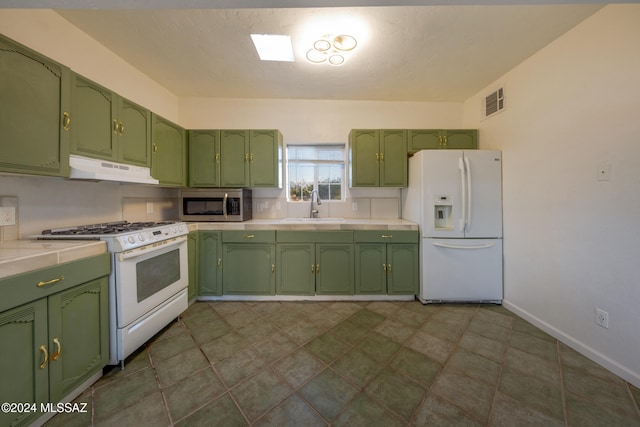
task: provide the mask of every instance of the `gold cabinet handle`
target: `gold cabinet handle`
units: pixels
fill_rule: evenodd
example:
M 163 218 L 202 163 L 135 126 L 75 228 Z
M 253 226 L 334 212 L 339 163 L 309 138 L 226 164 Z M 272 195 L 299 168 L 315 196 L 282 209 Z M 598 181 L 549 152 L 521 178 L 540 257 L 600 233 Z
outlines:
M 275 273 L 275 264 L 272 264 L 271 266 L 271 270 L 272 274 Z
M 218 258 L 217 263 L 217 268 L 220 269 L 221 269 L 222 262 L 221 258 Z
M 119 126 L 117 120 L 114 119 L 113 122 L 113 133 L 116 134 L 118 133 Z
M 384 153 L 380 153 L 380 161 L 383 162 L 384 160 Z
M 250 163 L 253 163 L 254 161 L 254 154 L 252 153 L 249 155 Z
M 388 239 L 393 238 L 393 235 L 386 235 L 384 234 L 380 236 L 383 237 L 381 238 Z
M 246 239 L 251 239 L 255 237 L 253 234 L 244 234 L 242 237 Z
M 376 160 L 379 161 L 380 159 L 380 153 L 376 153 Z
M 152 149 L 153 153 L 157 153 L 158 151 L 158 147 L 156 143 L 152 143 Z
M 249 160 L 249 154 L 247 153 L 245 153 L 245 162 L 248 162 Z
M 385 264 L 383 264 L 383 270 L 385 273 L 386 275 L 387 269 L 387 265 Z
M 392 266 L 393 265 L 389 264 L 387 266 L 387 271 L 388 273 L 392 273 Z
M 220 163 L 220 153 L 216 153 L 215 156 L 215 161 L 216 163 Z
M 124 124 L 121 122 L 119 122 L 118 130 L 120 135 L 123 135 L 125 130 Z
M 41 345 L 39 349 L 40 351 L 43 355 L 43 362 L 39 365 L 40 369 L 44 369 L 45 368 L 48 361 L 48 353 L 46 347 L 43 345 Z
M 311 273 L 314 274 L 315 274 L 315 266 L 313 263 L 311 266 Z
M 442 146 L 443 144 L 443 137 L 441 136 L 439 136 L 439 145 Z
M 316 264 L 316 274 L 319 274 L 320 272 L 320 265 L 318 264 Z
M 58 276 L 60 277 L 56 278 L 46 281 L 41 281 L 36 284 L 37 287 L 41 287 L 59 282 L 63 280 L 64 280 L 64 276 Z
M 67 131 L 70 129 L 71 118 L 70 120 L 70 115 L 68 112 L 64 112 L 63 115 L 63 128 L 66 132 Z
M 443 137 L 444 144 L 445 148 L 448 144 L 448 137 L 446 136 Z
M 52 361 L 56 361 L 60 355 L 62 350 L 61 344 L 58 338 L 54 338 L 53 341 L 55 345 L 56 343 L 57 348 L 56 352 L 51 355 L 51 359 Z

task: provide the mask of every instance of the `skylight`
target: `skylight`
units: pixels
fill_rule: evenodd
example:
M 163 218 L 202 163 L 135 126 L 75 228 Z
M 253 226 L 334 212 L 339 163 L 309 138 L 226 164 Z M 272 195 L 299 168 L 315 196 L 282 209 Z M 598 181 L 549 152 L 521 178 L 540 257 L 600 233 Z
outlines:
M 256 34 L 251 34 L 251 37 L 261 60 L 266 61 L 276 61 L 295 62 L 290 36 L 286 35 Z

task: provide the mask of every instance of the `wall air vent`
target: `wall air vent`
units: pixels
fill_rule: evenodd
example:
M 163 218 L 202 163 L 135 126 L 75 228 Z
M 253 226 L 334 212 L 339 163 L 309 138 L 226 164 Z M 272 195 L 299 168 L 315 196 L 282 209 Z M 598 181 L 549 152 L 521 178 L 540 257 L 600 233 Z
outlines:
M 485 119 L 494 115 L 504 110 L 505 106 L 504 93 L 504 87 L 500 87 L 483 98 L 482 119 Z

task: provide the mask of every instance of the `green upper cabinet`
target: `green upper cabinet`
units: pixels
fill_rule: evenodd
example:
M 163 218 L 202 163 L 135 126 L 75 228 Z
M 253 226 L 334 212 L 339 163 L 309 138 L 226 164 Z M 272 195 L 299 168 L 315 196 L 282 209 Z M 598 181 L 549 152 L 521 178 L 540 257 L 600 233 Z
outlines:
M 405 187 L 407 183 L 407 130 L 352 130 L 350 134 L 350 186 L 355 187 Z
M 189 187 L 218 187 L 220 184 L 220 132 L 216 130 L 189 130 L 188 134 L 189 140 Z
M 281 133 L 276 130 L 250 130 L 249 146 L 250 180 L 249 187 L 253 188 L 270 187 L 282 188 L 282 161 L 283 139 Z
M 2 138 L 0 145 L 0 171 L 57 176 L 69 176 L 69 171 L 70 80 L 71 73 L 69 69 L 34 52 L 29 49 L 6 38 L 0 36 L 0 131 Z
M 411 154 L 424 149 L 478 149 L 478 133 L 477 129 L 456 129 L 452 130 L 432 129 L 410 129 L 408 132 L 408 151 Z
M 72 119 L 71 133 L 71 152 L 75 154 L 149 167 L 151 159 L 150 137 L 151 133 L 151 114 L 148 110 L 81 76 L 74 73 L 72 79 L 71 93 L 72 103 L 71 115 Z
M 151 173 L 154 178 L 159 180 L 161 185 L 176 186 L 186 186 L 187 182 L 187 161 L 186 138 L 186 131 L 179 126 L 157 115 L 152 114 L 152 156 Z
M 282 151 L 283 141 L 281 133 L 277 130 L 220 130 L 220 187 L 278 188 L 282 187 Z
M 220 130 L 220 148 L 221 154 L 220 177 L 220 182 L 222 187 L 249 187 L 249 130 Z

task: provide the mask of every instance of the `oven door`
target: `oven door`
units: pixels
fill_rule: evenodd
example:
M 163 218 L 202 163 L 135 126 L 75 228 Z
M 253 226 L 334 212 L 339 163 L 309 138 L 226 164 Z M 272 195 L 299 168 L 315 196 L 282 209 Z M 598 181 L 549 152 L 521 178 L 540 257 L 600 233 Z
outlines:
M 189 286 L 188 285 L 187 236 L 180 236 L 117 254 L 114 268 L 115 276 L 117 327 L 122 329 Z

